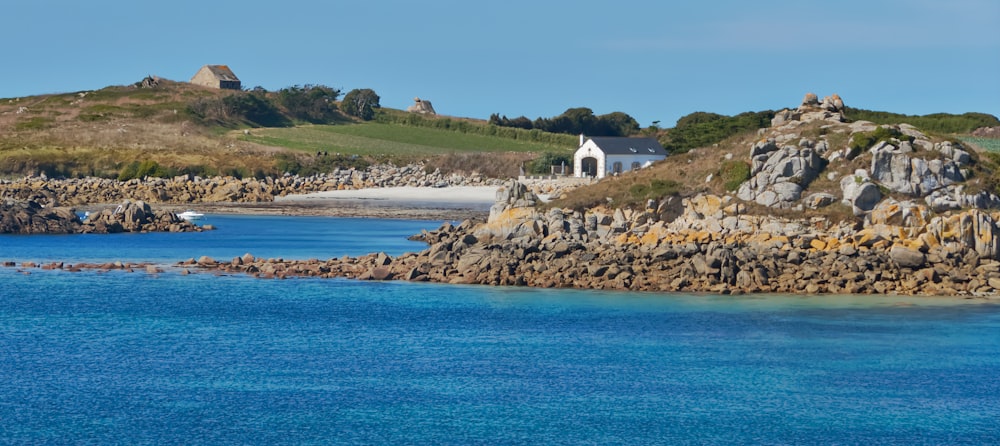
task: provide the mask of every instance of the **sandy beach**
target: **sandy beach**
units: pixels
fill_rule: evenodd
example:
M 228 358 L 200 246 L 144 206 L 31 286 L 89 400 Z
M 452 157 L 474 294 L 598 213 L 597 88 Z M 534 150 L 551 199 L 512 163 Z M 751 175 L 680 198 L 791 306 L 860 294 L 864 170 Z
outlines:
M 442 188 L 418 187 L 397 187 L 331 191 L 275 197 L 274 202 L 256 203 L 209 203 L 193 205 L 197 210 L 205 213 L 307 215 L 435 220 L 462 220 L 470 218 L 486 218 L 495 199 L 497 186 L 451 186 Z
M 467 209 L 488 211 L 495 199 L 497 187 L 487 186 L 453 186 L 441 188 L 417 187 L 403 187 L 373 188 L 331 191 L 275 197 L 275 203 L 327 202 L 325 203 L 355 203 L 386 207 L 440 208 L 449 209 Z

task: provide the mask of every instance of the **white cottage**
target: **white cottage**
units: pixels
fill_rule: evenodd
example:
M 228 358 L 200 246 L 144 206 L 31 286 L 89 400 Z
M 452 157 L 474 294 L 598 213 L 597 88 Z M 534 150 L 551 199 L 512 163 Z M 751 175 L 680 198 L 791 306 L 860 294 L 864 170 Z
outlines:
M 666 158 L 667 152 L 655 138 L 607 137 L 596 137 L 586 138 L 581 134 L 579 147 L 574 156 L 574 176 L 603 178 L 608 175 L 613 175 L 647 166 L 655 162 Z

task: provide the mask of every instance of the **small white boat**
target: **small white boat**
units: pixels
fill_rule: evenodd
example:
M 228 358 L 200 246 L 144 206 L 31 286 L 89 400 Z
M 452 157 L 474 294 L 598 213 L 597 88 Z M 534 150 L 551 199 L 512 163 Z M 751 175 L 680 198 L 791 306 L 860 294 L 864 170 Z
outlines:
M 196 212 L 192 210 L 187 210 L 183 212 L 176 215 L 180 218 L 189 221 L 197 220 L 205 216 L 204 214 Z

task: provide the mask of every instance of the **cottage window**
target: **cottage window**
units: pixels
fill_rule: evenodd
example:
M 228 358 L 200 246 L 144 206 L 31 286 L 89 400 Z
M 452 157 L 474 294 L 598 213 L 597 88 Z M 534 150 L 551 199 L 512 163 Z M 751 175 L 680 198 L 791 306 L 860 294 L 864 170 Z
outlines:
M 622 172 L 622 163 L 620 162 L 614 162 L 613 165 L 613 172 L 614 174 L 618 174 Z
M 636 170 L 640 168 L 641 167 L 641 163 L 637 161 L 631 163 L 631 170 Z

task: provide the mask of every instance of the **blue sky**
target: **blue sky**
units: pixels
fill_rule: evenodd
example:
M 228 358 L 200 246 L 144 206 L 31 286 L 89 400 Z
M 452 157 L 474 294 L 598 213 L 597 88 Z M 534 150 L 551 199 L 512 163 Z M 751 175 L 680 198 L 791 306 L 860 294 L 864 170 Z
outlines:
M 228 64 L 248 87 L 261 86 L 270 90 L 300 84 L 322 84 L 341 89 L 370 88 L 379 93 L 383 107 L 406 108 L 416 96 L 432 101 L 439 114 L 486 119 L 492 113 L 533 118 L 555 116 L 572 107 L 589 107 L 598 115 L 618 111 L 634 116 L 644 128 L 654 121 L 671 128 L 679 117 L 698 110 L 726 114 L 797 106 L 804 93 L 840 94 L 849 106 L 909 114 L 982 112 L 1000 116 L 1000 0 L 881 0 L 825 2 L 804 0 L 770 1 L 710 0 L 671 2 L 661 0 L 579 1 L 338 1 L 334 0 L 230 1 L 7 0 L 0 7 L 0 98 L 95 89 L 136 82 L 148 74 L 186 81 L 204 64 Z

